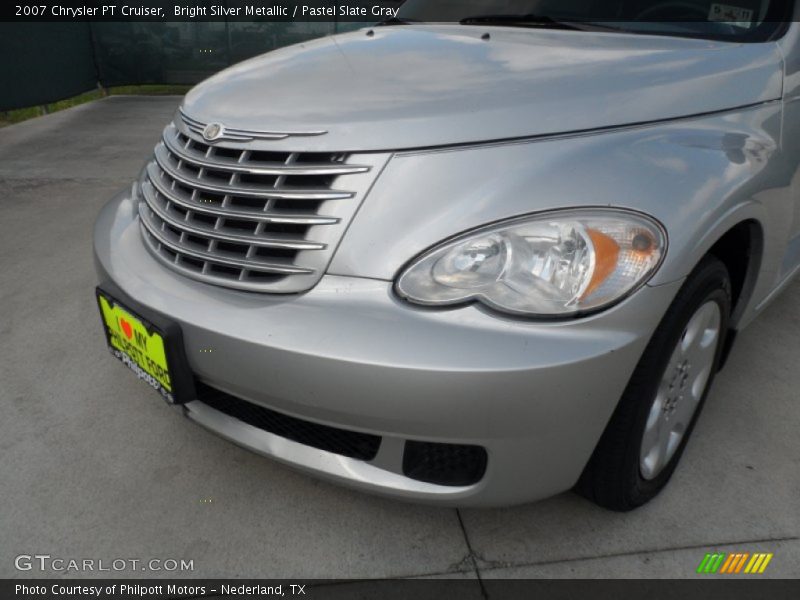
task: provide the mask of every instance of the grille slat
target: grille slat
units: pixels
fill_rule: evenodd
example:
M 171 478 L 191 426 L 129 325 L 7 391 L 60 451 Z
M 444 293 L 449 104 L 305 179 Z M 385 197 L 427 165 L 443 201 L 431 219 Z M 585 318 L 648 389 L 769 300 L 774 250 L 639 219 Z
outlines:
M 270 198 L 296 200 L 344 200 L 352 198 L 354 194 L 350 192 L 316 189 L 310 190 L 288 189 L 280 189 L 264 186 L 262 187 L 219 183 L 221 184 L 208 183 L 208 177 L 190 175 L 181 170 L 182 165 L 176 166 L 171 164 L 165 152 L 165 146 L 159 145 L 156 149 L 155 156 L 158 166 L 168 175 L 177 182 L 183 185 L 207 192 L 221 194 L 228 194 L 242 197 L 259 198 Z M 231 175 L 236 176 L 237 172 Z
M 210 146 L 204 154 L 181 147 L 177 137 L 177 132 L 174 128 L 164 133 L 163 140 L 165 147 L 177 157 L 183 161 L 196 166 L 254 175 L 277 176 L 284 175 L 297 176 L 332 175 L 352 174 L 368 172 L 371 167 L 360 165 L 325 164 L 312 164 L 306 165 L 286 162 L 277 164 L 255 163 L 248 160 L 243 153 L 236 159 L 221 157 L 214 155 L 212 161 L 210 152 L 214 148 Z
M 225 134 L 210 143 L 201 137 L 207 125 L 182 114 L 166 128 L 134 192 L 139 204 L 139 218 L 146 247 L 164 265 L 187 276 L 204 282 L 242 290 L 275 293 L 295 293 L 308 290 L 321 278 L 347 226 L 388 155 L 364 154 L 353 156 L 339 152 L 307 152 L 277 148 L 265 138 L 237 139 L 238 130 L 216 127 Z
M 259 247 L 288 249 L 293 250 L 321 250 L 325 248 L 326 244 L 304 241 L 293 241 L 259 237 L 258 224 L 253 235 L 238 235 L 234 233 L 224 233 L 215 225 L 211 228 L 199 226 L 191 223 L 192 211 L 187 211 L 180 221 L 168 213 L 169 209 L 162 207 L 159 201 L 150 195 L 148 188 L 142 187 L 148 205 L 162 220 L 191 234 L 208 238 L 212 240 L 244 244 Z
M 147 213 L 148 209 L 140 205 L 140 215 L 143 225 L 156 241 L 176 253 L 224 266 L 230 266 L 242 269 L 276 274 L 293 275 L 312 274 L 313 270 L 287 265 L 282 265 L 261 261 L 241 259 L 221 252 L 214 253 L 192 248 L 178 240 L 170 240 L 162 228 L 152 221 L 152 216 Z
M 267 223 L 307 225 L 323 225 L 339 223 L 339 219 L 334 217 L 293 215 L 289 214 L 279 214 L 254 210 L 240 210 L 219 206 L 210 207 L 211 202 L 204 204 L 197 200 L 198 192 L 195 188 L 187 198 L 181 197 L 174 187 L 168 186 L 164 183 L 156 165 L 152 162 L 147 168 L 148 179 L 144 184 L 151 185 L 172 202 L 186 209 L 216 217 L 243 219 Z

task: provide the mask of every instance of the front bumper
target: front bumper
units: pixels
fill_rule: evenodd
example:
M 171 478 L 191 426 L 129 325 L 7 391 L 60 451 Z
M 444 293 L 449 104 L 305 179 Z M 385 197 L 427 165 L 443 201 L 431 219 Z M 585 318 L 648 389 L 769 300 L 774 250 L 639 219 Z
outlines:
M 95 260 L 100 280 L 112 282 L 137 304 L 169 317 L 181 326 L 190 368 L 200 381 L 255 404 L 310 422 L 382 436 L 378 455 L 368 462 L 312 448 L 266 432 L 194 400 L 182 408 L 188 417 L 236 443 L 318 475 L 362 489 L 408 499 L 464 506 L 506 505 L 551 496 L 575 485 L 651 335 L 681 283 L 644 288 L 612 310 L 584 319 L 560 322 L 521 321 L 490 314 L 475 306 L 443 311 L 420 309 L 404 304 L 393 296 L 391 282 L 326 275 L 314 289 L 300 296 L 273 296 L 234 291 L 192 281 L 164 268 L 144 248 L 131 195 L 123 192 L 102 210 L 94 230 Z M 489 453 L 485 476 L 475 485 L 455 487 L 421 482 L 402 475 L 403 446 L 407 440 L 482 446 Z

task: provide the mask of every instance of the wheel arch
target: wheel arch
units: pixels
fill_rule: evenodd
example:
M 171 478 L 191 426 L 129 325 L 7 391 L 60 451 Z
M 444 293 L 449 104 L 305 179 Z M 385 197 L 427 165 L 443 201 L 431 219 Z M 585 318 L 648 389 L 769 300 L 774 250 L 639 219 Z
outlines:
M 737 223 L 724 232 L 710 248 L 706 254 L 713 255 L 725 264 L 731 278 L 732 296 L 731 328 L 735 329 L 738 322 L 752 299 L 763 259 L 764 243 L 764 231 L 760 221 L 750 218 Z
M 764 251 L 764 232 L 762 224 L 756 218 L 748 218 L 735 224 L 722 233 L 703 256 L 713 255 L 726 266 L 730 277 L 732 306 L 728 330 L 726 334 L 719 369 L 723 368 L 727 362 L 737 337 L 738 326 L 752 301 L 762 264 Z

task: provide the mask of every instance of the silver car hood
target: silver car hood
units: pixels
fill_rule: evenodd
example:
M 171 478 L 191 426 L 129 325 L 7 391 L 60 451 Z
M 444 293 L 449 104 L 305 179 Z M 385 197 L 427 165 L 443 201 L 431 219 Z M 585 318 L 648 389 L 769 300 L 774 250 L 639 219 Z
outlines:
M 183 108 L 188 116 L 204 123 L 219 122 L 229 128 L 275 132 L 327 131 L 325 135 L 256 142 L 271 148 L 331 151 L 361 151 L 415 148 L 564 133 L 670 119 L 730 109 L 779 98 L 782 91 L 782 62 L 775 44 L 740 44 L 658 36 L 447 25 L 376 27 L 372 35 L 362 30 L 292 46 L 241 63 L 210 78 L 187 94 Z M 490 31 L 490 41 L 480 38 Z

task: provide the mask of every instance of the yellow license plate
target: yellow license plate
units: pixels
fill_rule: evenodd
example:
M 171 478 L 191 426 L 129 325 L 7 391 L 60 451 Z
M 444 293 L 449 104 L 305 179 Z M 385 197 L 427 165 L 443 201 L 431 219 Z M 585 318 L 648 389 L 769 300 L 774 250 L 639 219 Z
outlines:
M 170 404 L 175 402 L 175 391 L 167 356 L 167 342 L 165 334 L 123 306 L 115 300 L 98 291 L 97 297 L 106 333 L 107 342 L 111 353 L 139 377 L 162 395 Z

